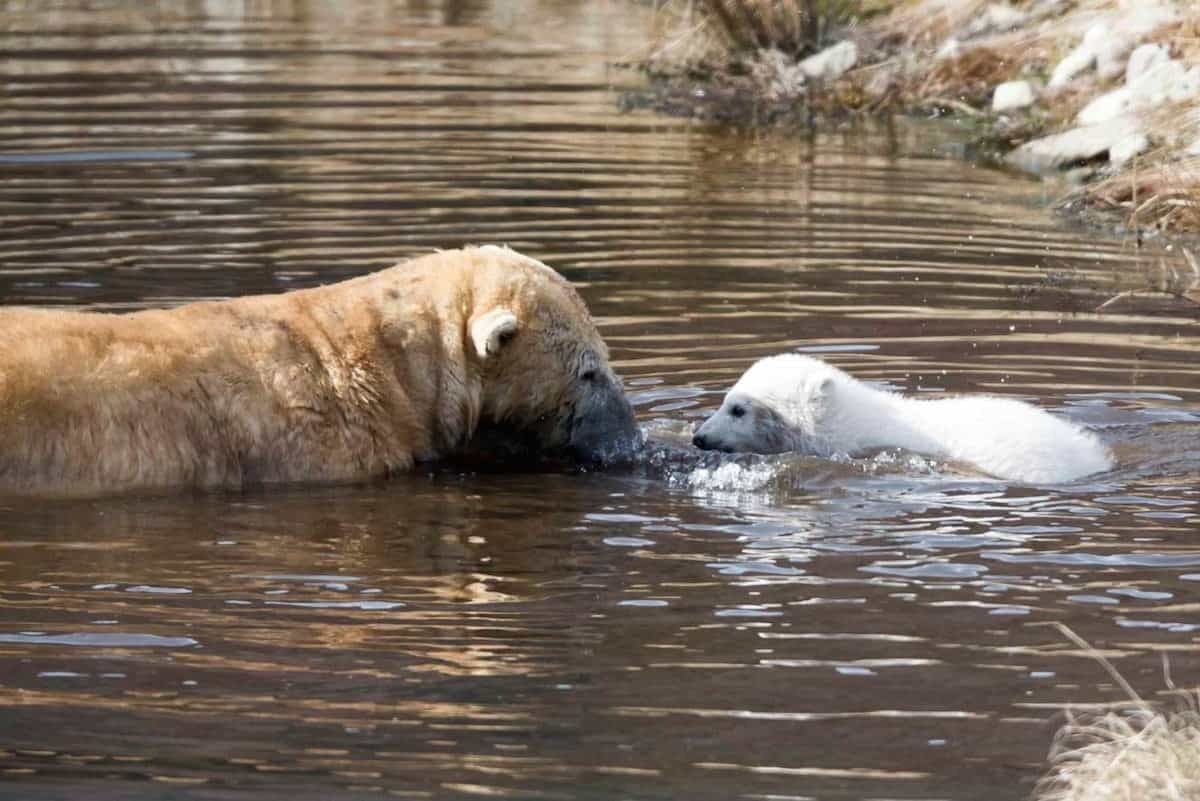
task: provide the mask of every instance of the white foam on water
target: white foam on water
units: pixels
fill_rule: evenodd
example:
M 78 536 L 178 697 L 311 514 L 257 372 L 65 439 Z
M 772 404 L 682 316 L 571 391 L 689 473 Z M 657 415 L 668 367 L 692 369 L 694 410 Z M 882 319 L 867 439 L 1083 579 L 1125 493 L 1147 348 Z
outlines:
M 733 492 L 754 492 L 766 488 L 779 473 L 778 466 L 766 463 L 747 465 L 729 462 L 713 468 L 703 467 L 695 468 L 686 478 L 688 485 L 694 489 L 702 491 Z

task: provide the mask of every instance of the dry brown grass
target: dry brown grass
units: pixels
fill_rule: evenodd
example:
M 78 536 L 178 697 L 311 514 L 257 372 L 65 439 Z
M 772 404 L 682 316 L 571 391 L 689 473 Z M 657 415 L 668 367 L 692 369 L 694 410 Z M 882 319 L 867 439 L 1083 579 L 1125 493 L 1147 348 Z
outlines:
M 1120 213 L 1129 220 L 1130 227 L 1154 227 L 1161 230 L 1182 231 L 1200 231 L 1200 158 L 1153 164 L 1153 153 L 1149 157 L 1152 166 L 1140 167 L 1136 164 L 1128 170 L 1103 180 L 1086 188 L 1084 193 L 1087 204 L 1096 209 Z
M 1182 708 L 1172 712 L 1161 712 L 1147 705 L 1132 705 L 1123 709 L 1097 713 L 1070 714 L 1067 721 L 1056 737 L 1051 753 L 1051 772 L 1039 783 L 1034 796 L 1037 801 L 1196 801 L 1200 796 L 1200 705 L 1195 695 L 1187 695 Z
M 1200 63 L 1200 15 L 1187 16 L 1176 22 L 1165 26 L 1155 32 L 1154 40 L 1170 47 L 1172 55 L 1189 63 Z
M 1034 789 L 1034 801 L 1194 801 L 1200 797 L 1200 694 L 1176 691 L 1164 657 L 1164 682 L 1180 699 L 1175 710 L 1163 710 L 1143 700 L 1105 656 L 1061 623 L 1055 625 L 1061 632 L 1101 665 L 1128 696 L 1128 702 L 1119 706 L 1085 712 L 1067 711 L 1067 722 L 1057 732 L 1049 755 L 1050 769 Z
M 959 31 L 984 11 L 991 0 L 918 0 L 899 4 L 881 23 L 881 30 L 891 39 L 898 40 L 913 48 L 926 49 L 935 48 L 951 35 Z
M 817 0 L 701 0 L 699 7 L 725 39 L 731 49 L 745 51 L 775 49 L 790 55 L 798 55 L 819 41 L 822 10 L 819 6 L 828 5 Z
M 994 87 L 999 83 L 1010 80 L 1018 74 L 1022 65 L 1008 52 L 984 46 L 976 46 L 956 56 L 938 60 L 928 72 L 924 73 L 914 85 L 912 90 L 915 97 L 923 100 L 949 99 L 975 107 L 987 105 Z

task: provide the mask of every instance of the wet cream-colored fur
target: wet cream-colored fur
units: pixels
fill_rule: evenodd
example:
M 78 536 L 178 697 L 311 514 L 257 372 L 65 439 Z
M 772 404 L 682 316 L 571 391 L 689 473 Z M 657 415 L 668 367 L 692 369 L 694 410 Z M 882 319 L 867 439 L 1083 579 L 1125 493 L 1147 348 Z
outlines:
M 1063 419 L 1021 401 L 987 396 L 968 396 L 932 400 L 907 398 L 869 385 L 820 360 L 792 353 L 761 359 L 746 372 L 726 396 L 720 409 L 697 430 L 696 445 L 713 449 L 767 453 L 794 451 L 822 456 L 851 455 L 878 448 L 896 447 L 935 457 L 966 462 L 995 477 L 1033 483 L 1069 481 L 1112 468 L 1111 455 L 1094 435 Z
M 232 487 L 261 482 L 346 480 L 376 476 L 451 454 L 464 445 L 484 420 L 534 428 L 544 436 L 562 439 L 565 424 L 554 427 L 576 400 L 579 367 L 586 365 L 612 379 L 605 347 L 580 298 L 563 278 L 541 263 L 504 248 L 484 247 L 436 253 L 366 276 L 318 288 L 120 315 L 20 308 L 0 309 L 0 490 L 88 493 L 163 486 Z

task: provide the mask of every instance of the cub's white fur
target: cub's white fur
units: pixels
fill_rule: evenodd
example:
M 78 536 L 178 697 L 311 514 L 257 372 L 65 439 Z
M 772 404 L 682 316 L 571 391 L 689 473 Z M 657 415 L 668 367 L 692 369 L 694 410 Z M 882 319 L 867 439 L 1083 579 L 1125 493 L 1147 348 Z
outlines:
M 763 453 L 798 452 L 821 456 L 850 455 L 880 447 L 897 447 L 930 456 L 968 462 L 994 477 L 1032 483 L 1061 483 L 1109 469 L 1113 463 L 1107 450 L 1094 435 L 1061 418 L 1018 400 L 981 396 L 923 400 L 909 398 L 865 384 L 842 371 L 815 358 L 793 354 L 765 358 L 754 364 L 727 394 L 720 409 L 698 428 L 694 441 L 699 448 Z

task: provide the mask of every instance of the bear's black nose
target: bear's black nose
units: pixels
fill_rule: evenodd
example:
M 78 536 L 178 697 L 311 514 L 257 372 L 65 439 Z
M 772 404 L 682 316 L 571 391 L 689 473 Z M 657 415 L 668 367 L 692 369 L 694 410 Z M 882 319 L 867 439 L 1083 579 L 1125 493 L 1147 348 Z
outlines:
M 693 437 L 692 444 L 696 447 L 702 449 L 707 449 L 707 439 L 702 435 L 698 434 Z

